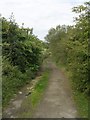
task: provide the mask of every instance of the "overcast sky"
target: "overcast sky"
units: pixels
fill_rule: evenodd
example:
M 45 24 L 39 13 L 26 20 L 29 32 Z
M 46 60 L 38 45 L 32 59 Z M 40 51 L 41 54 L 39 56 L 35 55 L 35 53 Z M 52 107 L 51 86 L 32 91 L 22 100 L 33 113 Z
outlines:
M 43 39 L 48 32 L 48 30 L 52 27 L 56 27 L 54 26 L 61 24 L 59 25 L 66 24 L 73 24 L 73 17 L 75 16 L 73 12 L 72 14 L 72 7 L 79 5 L 77 4 L 82 4 L 87 1 L 85 0 L 0 0 L 0 12 L 2 15 L 4 17 L 8 19 L 10 16 L 12 12 L 13 12 L 17 23 L 21 26 L 22 23 L 24 23 L 24 26 L 27 27 L 32 28 L 32 26 L 34 30 L 34 34 L 38 36 L 38 38 Z

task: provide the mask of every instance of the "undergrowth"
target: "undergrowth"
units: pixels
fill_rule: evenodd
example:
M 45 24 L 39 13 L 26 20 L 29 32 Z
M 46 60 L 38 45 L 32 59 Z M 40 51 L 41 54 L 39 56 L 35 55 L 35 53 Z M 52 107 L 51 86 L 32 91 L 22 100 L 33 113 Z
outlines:
M 25 109 L 24 108 L 26 109 L 20 113 L 22 114 L 19 113 L 19 116 L 22 117 L 28 118 L 31 117 L 34 110 L 35 107 L 36 109 L 36 107 L 40 101 L 45 90 L 47 86 L 50 74 L 50 71 L 48 70 L 46 70 L 41 77 L 39 81 L 36 85 L 34 89 L 34 90 L 31 95 L 27 97 L 28 98 L 24 100 L 21 107 L 21 108 Z
M 77 89 L 75 88 L 77 88 L 76 85 L 75 80 L 74 82 L 75 78 L 73 80 L 72 73 L 72 72 L 68 70 L 68 67 L 67 69 L 65 65 L 64 67 L 64 65 L 60 63 L 56 63 L 59 68 L 63 71 L 64 71 L 65 75 L 67 76 L 70 81 L 72 89 L 73 97 L 73 98 L 75 102 L 78 114 L 80 117 L 81 118 L 88 118 L 88 98 L 87 94 L 86 94 L 82 92 Z

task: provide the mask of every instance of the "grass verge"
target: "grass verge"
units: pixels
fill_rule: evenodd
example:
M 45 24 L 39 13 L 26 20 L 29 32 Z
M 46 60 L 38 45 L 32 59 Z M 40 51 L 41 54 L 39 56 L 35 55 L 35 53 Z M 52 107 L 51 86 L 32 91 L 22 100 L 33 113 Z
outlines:
M 81 118 L 88 118 L 88 99 L 87 95 L 84 94 L 79 91 L 80 90 L 75 89 L 75 84 L 72 77 L 72 73 L 71 72 L 67 70 L 65 66 L 61 64 L 57 64 L 58 67 L 63 71 L 70 81 L 70 82 L 72 89 L 73 96 L 76 106 L 78 114 Z
M 74 99 L 76 103 L 78 114 L 79 112 L 80 117 L 84 118 L 88 118 L 88 99 L 86 95 L 74 89 L 73 91 Z
M 31 95 L 26 98 L 23 102 L 21 106 L 21 109 L 23 110 L 19 111 L 18 116 L 21 118 L 30 118 L 31 117 L 34 110 L 40 101 L 45 90 L 47 86 L 49 77 L 50 75 L 50 70 L 46 70 L 43 74 L 38 82 L 35 87 L 34 90 Z

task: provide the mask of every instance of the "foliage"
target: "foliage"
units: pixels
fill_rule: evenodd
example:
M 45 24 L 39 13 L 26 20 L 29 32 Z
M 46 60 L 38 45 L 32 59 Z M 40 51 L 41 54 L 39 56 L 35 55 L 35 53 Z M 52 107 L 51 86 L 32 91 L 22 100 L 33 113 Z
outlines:
M 43 51 L 44 47 L 43 42 L 40 41 L 33 33 L 33 29 L 25 28 L 23 27 L 25 26 L 19 27 L 19 26 L 15 21 L 13 14 L 12 14 L 10 18 L 10 20 L 8 20 L 3 17 L 0 18 L 1 21 L 2 19 L 2 48 L 3 68 L 2 75 L 3 79 L 2 80 L 3 84 L 2 89 L 3 87 L 3 102 L 4 106 L 10 99 L 19 89 L 33 78 L 34 78 L 36 73 L 39 69 L 42 63 L 43 57 Z
M 75 99 L 77 109 L 80 116 L 80 117 L 84 118 L 88 118 L 88 100 L 87 95 L 83 94 L 79 91 L 74 89 L 73 91 L 74 95 L 74 101 Z M 74 88 L 74 83 L 72 83 L 73 85 Z
M 7 105 L 7 104 L 12 96 L 20 89 L 21 86 L 22 88 L 23 84 L 25 84 L 27 79 L 28 79 L 26 75 L 27 74 L 21 74 L 23 73 L 19 71 L 17 67 L 12 66 L 9 62 L 10 61 L 4 60 L 3 63 L 3 74 L 2 77 L 3 77 L 2 81 L 3 79 L 2 84 L 2 91 L 3 95 L 2 93 L 3 102 L 3 106 Z M 29 79 L 30 81 L 30 78 Z
M 35 69 L 35 71 L 38 67 L 41 61 L 40 60 L 41 58 L 42 44 L 40 40 L 30 32 L 32 30 L 27 28 L 19 28 L 17 24 L 15 22 L 11 21 L 10 22 L 8 21 L 4 18 L 2 18 L 2 30 L 3 46 L 3 56 L 6 56 L 14 66 L 18 66 L 19 70 L 23 72 L 25 72 L 28 67 L 31 67 L 31 69 Z
M 48 69 L 46 69 L 42 75 L 39 79 L 39 80 L 35 86 L 35 87 L 31 95 L 27 97 L 28 98 L 24 100 L 21 107 L 21 108 L 25 109 L 24 108 L 26 109 L 23 111 L 20 112 L 22 113 L 19 113 L 20 118 L 21 117 L 30 118 L 32 115 L 33 111 L 39 102 L 43 94 L 43 93 L 45 90 L 47 86 L 49 77 L 50 75 L 50 70 Z
M 75 88 L 81 92 L 86 93 L 84 94 L 89 94 L 89 88 L 88 71 L 88 38 L 89 40 L 88 35 L 89 28 L 88 26 L 90 13 L 89 12 L 89 6 L 90 2 L 87 2 L 83 5 L 79 5 L 81 6 L 75 7 L 73 8 L 73 12 L 77 13 L 80 15 L 76 18 L 75 19 L 75 25 L 71 26 L 67 26 L 65 25 L 59 26 L 61 25 L 56 26 L 56 28 L 51 28 L 48 33 L 48 34 L 45 38 L 49 45 L 49 47 L 52 53 L 52 55 L 56 62 L 59 63 L 64 64 L 65 67 L 66 65 L 67 70 L 71 71 L 72 73 L 72 80 L 73 80 L 75 84 Z

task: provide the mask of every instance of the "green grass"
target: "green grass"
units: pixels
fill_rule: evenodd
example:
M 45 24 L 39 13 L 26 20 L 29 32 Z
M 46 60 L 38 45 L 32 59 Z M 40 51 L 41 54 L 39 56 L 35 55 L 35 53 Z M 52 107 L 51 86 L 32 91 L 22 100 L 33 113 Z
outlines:
M 35 89 L 31 96 L 31 102 L 33 106 L 34 107 L 40 99 L 40 97 L 43 93 L 43 92 L 45 89 L 47 85 L 49 77 L 49 71 L 46 71 L 42 76 L 39 82 L 36 84 Z
M 83 118 L 88 118 L 88 97 L 86 95 L 75 89 L 74 90 L 74 86 L 73 89 L 73 94 L 76 105 L 77 109 L 78 112 L 80 117 Z M 74 84 L 72 81 L 72 87 Z
M 67 71 L 67 70 L 65 66 L 61 64 L 57 63 L 57 66 L 63 71 L 70 81 L 71 86 L 72 88 L 73 96 L 76 106 L 78 114 L 81 118 L 88 118 L 88 99 L 87 95 L 86 95 L 82 93 L 78 90 L 75 89 L 75 83 L 73 82 L 72 73 L 73 72 Z
M 49 77 L 50 75 L 50 71 L 48 70 L 46 71 L 45 71 L 36 85 L 34 89 L 34 90 L 31 95 L 26 98 L 23 102 L 21 108 L 22 109 L 20 114 L 20 111 L 19 113 L 19 117 L 26 118 L 28 118 L 32 116 L 33 111 L 36 107 L 40 101 L 45 90 L 47 86 Z

